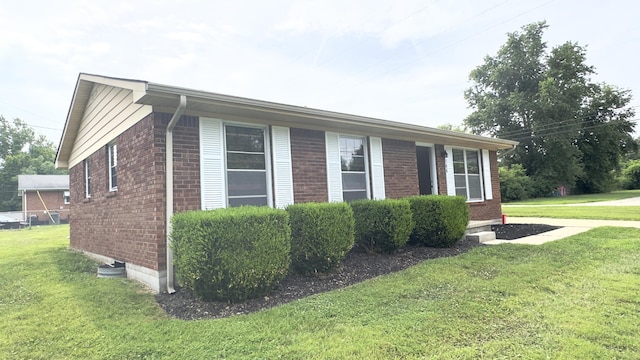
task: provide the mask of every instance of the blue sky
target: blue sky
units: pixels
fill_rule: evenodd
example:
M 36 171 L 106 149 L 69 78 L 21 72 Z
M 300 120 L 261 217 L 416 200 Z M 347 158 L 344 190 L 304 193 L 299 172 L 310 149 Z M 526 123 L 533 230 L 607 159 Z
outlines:
M 13 1 L 0 3 L 0 114 L 7 118 L 21 118 L 57 144 L 60 138 L 78 74 L 82 72 L 154 82 L 290 104 L 430 126 L 446 123 L 459 124 L 471 112 L 462 95 L 469 86 L 468 73 L 488 55 L 493 55 L 506 40 L 506 34 L 532 22 L 546 20 L 550 25 L 544 37 L 550 47 L 570 40 L 587 46 L 587 61 L 599 72 L 594 78 L 632 91 L 635 95 L 633 106 L 640 105 L 640 72 L 636 70 L 640 48 L 640 26 L 636 24 L 640 3 L 630 0 L 593 1 L 563 0 L 478 0 L 420 1 L 416 0 L 218 1 L 99 1 Z

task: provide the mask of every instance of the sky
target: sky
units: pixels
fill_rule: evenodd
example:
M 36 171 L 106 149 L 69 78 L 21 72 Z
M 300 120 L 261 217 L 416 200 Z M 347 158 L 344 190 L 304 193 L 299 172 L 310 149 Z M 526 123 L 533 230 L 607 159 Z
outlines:
M 640 52 L 640 2 L 633 0 L 437 0 L 370 0 L 168 1 L 160 0 L 33 1 L 25 0 L 0 2 L 0 114 L 8 119 L 20 118 L 57 145 L 60 140 L 78 75 L 84 73 L 134 79 L 269 101 L 434 127 L 448 123 L 458 126 L 471 111 L 462 95 L 471 85 L 467 75 L 489 55 L 493 56 L 506 41 L 508 33 L 520 30 L 523 25 L 544 20 L 549 26 L 544 36 L 549 48 L 571 41 L 587 47 L 587 63 L 598 71 L 591 79 L 631 90 L 634 96 L 631 106 L 640 106 L 640 74 L 637 63 Z

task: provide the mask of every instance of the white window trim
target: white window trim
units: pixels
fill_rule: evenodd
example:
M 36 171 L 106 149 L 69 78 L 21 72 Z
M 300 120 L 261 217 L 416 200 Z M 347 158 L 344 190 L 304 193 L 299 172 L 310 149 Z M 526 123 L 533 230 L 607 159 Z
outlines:
M 63 203 L 66 204 L 70 204 L 70 191 L 64 191 L 63 194 Z
M 294 203 L 293 178 L 291 152 L 290 129 L 287 127 L 275 126 L 271 126 L 271 134 L 273 173 L 274 184 L 273 188 L 274 194 L 274 206 L 278 208 L 285 208 L 289 205 Z
M 85 158 L 84 163 L 84 168 L 85 188 L 85 198 L 91 198 L 91 181 L 90 164 L 90 160 Z
M 485 194 L 486 192 L 485 186 L 485 164 L 482 149 L 455 146 L 445 146 L 445 150 L 447 153 L 446 163 L 447 181 L 447 194 L 451 196 L 456 196 L 455 186 L 455 182 L 453 162 L 453 149 L 457 149 L 464 150 L 465 168 L 465 177 L 467 197 L 467 203 L 477 203 L 486 201 L 491 199 L 486 198 Z M 469 189 L 467 169 L 466 150 L 476 151 L 478 154 L 478 158 L 480 169 L 479 175 L 482 199 L 469 199 Z M 490 166 L 487 163 L 486 166 Z
M 489 151 L 483 148 L 481 158 L 482 156 L 482 176 L 483 176 L 485 200 L 493 200 L 493 192 L 491 178 L 491 164 Z
M 200 160 L 201 200 L 201 210 L 208 210 L 226 207 L 226 194 L 227 190 L 226 179 L 226 174 L 224 170 L 224 145 L 222 137 L 223 135 L 223 122 L 219 119 L 200 117 L 199 122 Z
M 340 149 L 339 138 L 340 134 L 332 132 L 325 132 L 325 153 L 326 161 L 328 202 L 343 202 L 342 183 L 341 163 L 340 156 Z
M 371 175 L 371 171 L 369 165 L 369 154 L 368 137 L 366 136 L 340 133 L 338 136 L 338 150 L 337 148 L 338 156 L 338 163 L 341 164 L 340 151 L 340 139 L 343 138 L 361 139 L 363 143 L 363 153 L 365 169 L 364 173 L 365 177 L 365 182 L 366 198 L 371 200 L 371 187 L 370 183 Z M 340 168 L 340 181 L 342 184 L 342 174 L 345 173 L 350 173 L 348 172 L 342 171 L 341 165 Z M 341 195 L 344 202 L 344 195 L 345 190 L 341 188 Z
M 112 181 L 113 176 L 112 171 L 114 167 L 116 170 L 116 178 L 117 180 L 118 157 L 117 142 L 110 142 L 108 145 L 108 166 L 109 166 L 108 170 L 109 182 L 108 180 L 109 186 L 109 191 L 113 192 L 118 190 L 118 186 L 113 186 Z M 112 152 L 115 147 L 115 156 L 113 156 L 115 164 L 112 164 Z
M 370 173 L 371 183 L 371 194 L 374 199 L 385 199 L 386 197 L 385 181 L 384 176 L 384 158 L 382 146 L 382 138 L 378 137 L 372 137 L 368 137 L 369 143 L 369 155 L 371 169 Z
M 226 131 L 226 126 L 233 126 L 258 129 L 263 129 L 264 146 L 265 166 L 266 189 L 267 207 L 273 207 L 273 190 L 271 177 L 272 177 L 271 163 L 272 161 L 270 149 L 271 145 L 270 144 L 269 127 L 263 125 L 237 122 L 223 121 L 222 124 L 222 148 L 224 159 L 223 177 L 225 178 L 225 187 L 224 191 L 225 195 L 225 207 L 229 207 L 229 201 L 227 177 L 228 177 L 227 158 Z M 242 196 L 246 198 L 253 197 L 264 197 L 261 195 L 256 195 L 252 196 Z M 256 170 L 247 170 L 251 172 Z M 237 169 L 233 171 L 238 171 Z

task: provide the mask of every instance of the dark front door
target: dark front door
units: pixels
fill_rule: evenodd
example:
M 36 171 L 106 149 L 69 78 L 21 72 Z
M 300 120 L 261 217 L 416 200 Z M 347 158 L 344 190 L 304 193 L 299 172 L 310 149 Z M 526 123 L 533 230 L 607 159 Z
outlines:
M 431 161 L 432 157 L 431 153 L 433 150 L 432 148 L 424 146 L 417 146 L 416 149 L 417 163 L 419 182 L 419 187 L 420 195 L 426 195 L 433 194 L 432 180 L 431 167 Z

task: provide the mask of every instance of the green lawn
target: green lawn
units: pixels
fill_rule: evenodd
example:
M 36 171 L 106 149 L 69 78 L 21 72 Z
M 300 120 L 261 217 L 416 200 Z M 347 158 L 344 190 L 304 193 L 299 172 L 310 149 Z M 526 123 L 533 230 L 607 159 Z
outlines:
M 502 207 L 504 215 L 516 217 L 540 217 L 553 218 L 576 219 L 590 219 L 613 220 L 617 220 L 640 221 L 640 210 L 638 206 L 529 206 L 525 207 Z
M 600 228 L 563 240 L 539 246 L 507 245 L 481 247 L 461 256 L 427 261 L 405 271 L 371 280 L 342 290 L 319 295 L 255 314 L 215 320 L 184 321 L 167 318 L 155 304 L 153 296 L 131 281 L 120 279 L 96 279 L 94 263 L 67 249 L 68 225 L 18 231 L 0 231 L 0 276 L 3 286 L 0 296 L 0 358 L 63 359 L 212 358 L 335 358 L 376 359 L 399 358 L 431 358 L 446 359 L 511 358 L 636 359 L 640 353 L 640 301 L 636 290 L 640 288 L 640 229 Z
M 510 205 L 547 205 L 568 204 L 572 204 L 594 202 L 618 200 L 634 197 L 640 197 L 640 190 L 625 190 L 621 191 L 615 191 L 610 193 L 598 194 L 572 195 L 561 197 L 539 198 L 510 202 L 502 204 L 507 207 Z

